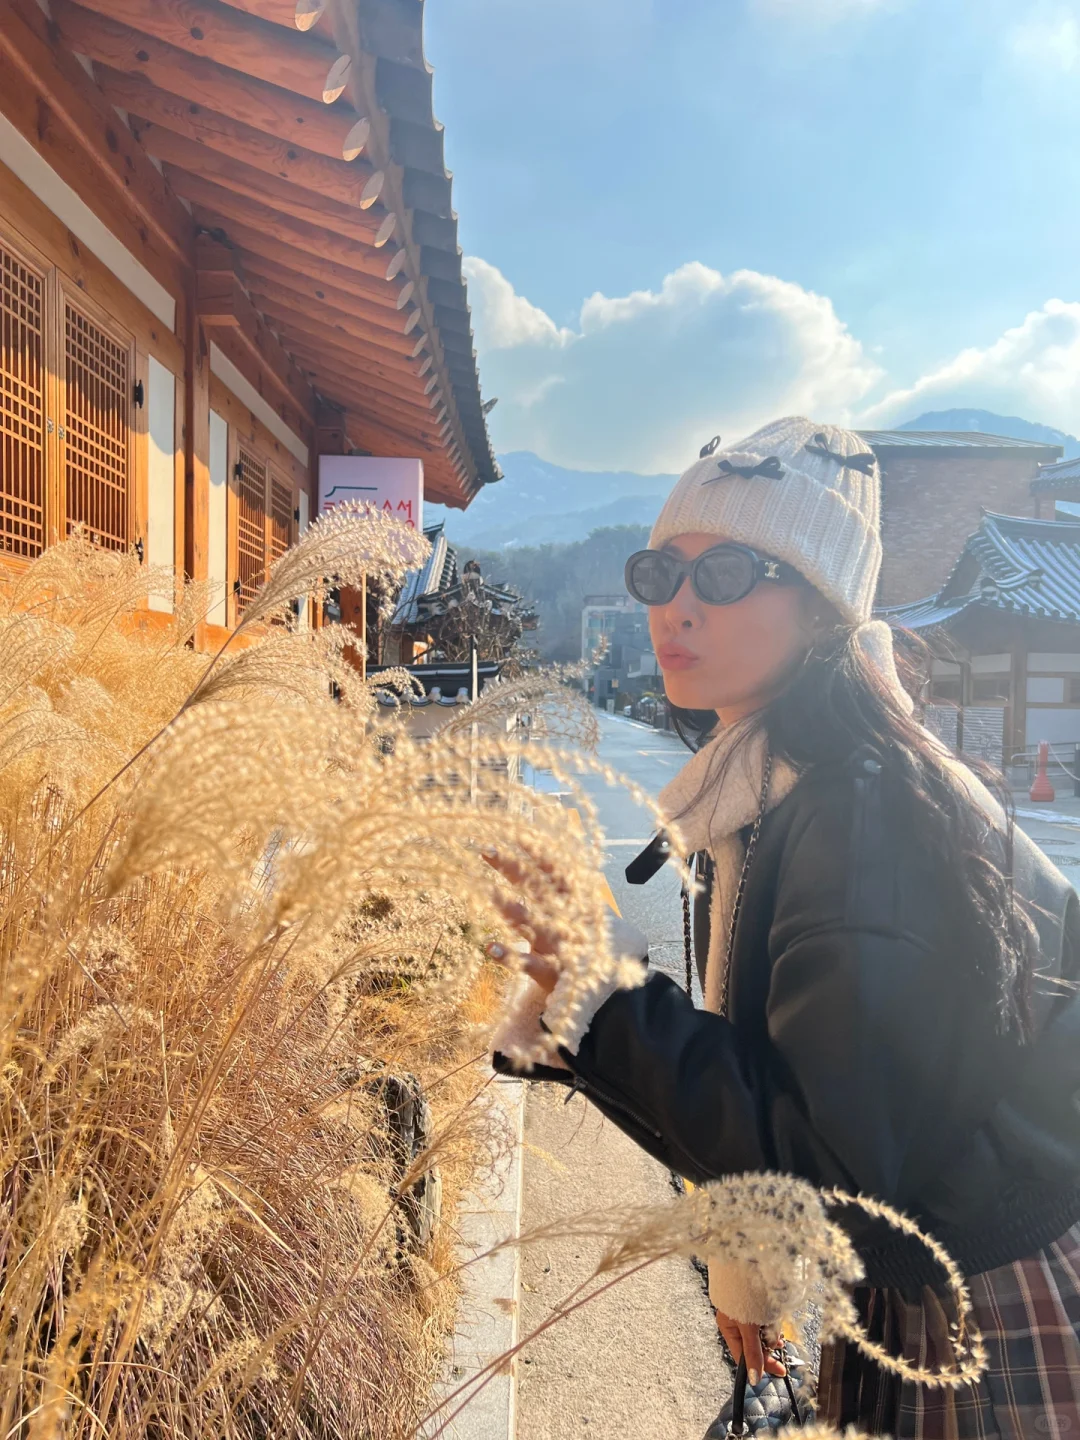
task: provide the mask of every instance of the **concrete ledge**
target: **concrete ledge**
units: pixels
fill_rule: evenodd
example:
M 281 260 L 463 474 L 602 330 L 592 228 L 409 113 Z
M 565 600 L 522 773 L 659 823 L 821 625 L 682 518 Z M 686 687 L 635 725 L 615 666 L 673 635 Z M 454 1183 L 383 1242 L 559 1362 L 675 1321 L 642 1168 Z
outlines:
M 476 1376 L 491 1362 L 513 1348 L 519 1338 L 521 1252 L 516 1246 L 471 1264 L 463 1273 L 463 1291 L 457 1326 L 436 1400 L 442 1399 Z M 510 1141 L 483 1186 L 464 1199 L 457 1217 L 462 1263 L 490 1250 L 495 1243 L 520 1235 L 525 1083 L 500 1076 L 491 1086 L 492 1104 L 503 1112 L 492 1119 L 507 1126 Z M 429 1438 L 439 1432 L 448 1440 L 515 1440 L 517 1416 L 517 1362 L 512 1360 L 502 1372 L 494 1376 L 456 1418 L 446 1425 L 447 1417 L 463 1403 L 461 1395 L 436 1416 L 423 1433 Z

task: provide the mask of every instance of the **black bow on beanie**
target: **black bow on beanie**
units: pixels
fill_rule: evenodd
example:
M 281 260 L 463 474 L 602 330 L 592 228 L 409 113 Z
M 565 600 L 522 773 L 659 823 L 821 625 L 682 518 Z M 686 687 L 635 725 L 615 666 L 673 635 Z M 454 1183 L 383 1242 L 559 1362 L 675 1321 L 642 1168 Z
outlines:
M 748 466 L 737 466 L 726 460 L 720 460 L 718 467 L 719 473 L 706 479 L 703 483 L 707 484 L 736 475 L 745 479 L 761 476 L 768 479 L 782 479 L 785 473 L 777 456 L 771 456 L 761 462 Z
M 814 443 L 807 443 L 804 448 L 811 453 L 829 459 L 846 468 L 854 469 L 867 476 L 872 475 L 876 460 L 874 452 L 864 452 L 853 455 L 845 455 L 828 449 L 827 438 L 824 433 L 819 433 L 814 436 Z
M 713 454 L 721 442 L 722 437 L 716 434 L 706 445 L 702 447 L 699 453 L 699 459 L 704 459 Z

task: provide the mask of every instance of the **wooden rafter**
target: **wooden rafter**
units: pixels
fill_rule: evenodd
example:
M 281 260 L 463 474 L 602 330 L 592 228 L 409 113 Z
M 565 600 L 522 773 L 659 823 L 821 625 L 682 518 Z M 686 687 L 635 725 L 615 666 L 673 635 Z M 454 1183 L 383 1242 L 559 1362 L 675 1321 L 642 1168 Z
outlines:
M 210 59 L 188 53 L 82 7 L 69 0 L 50 0 L 52 13 L 69 48 L 115 70 L 141 76 L 162 89 L 279 138 L 340 161 L 348 138 L 358 119 L 346 108 L 308 100 L 256 78 L 225 69 Z
M 370 376 L 395 386 L 408 386 L 418 379 L 418 363 L 405 360 L 377 348 L 361 338 L 328 333 L 325 328 L 313 326 L 303 311 L 290 312 L 289 307 L 277 304 L 267 314 L 280 334 L 300 343 L 310 345 L 316 354 L 322 352 L 328 364 L 332 355 L 350 357 L 356 366 Z
M 289 30 L 296 30 L 297 0 L 223 0 L 231 7 L 259 17 Z
M 244 272 L 252 281 L 253 287 L 265 291 L 267 286 L 292 304 L 302 307 L 325 305 L 337 316 L 347 314 L 371 327 L 372 337 L 379 345 L 400 355 L 411 357 L 415 348 L 414 337 L 405 333 L 405 313 L 393 304 L 378 304 L 347 291 L 321 284 L 305 275 L 257 255 L 245 254 L 243 261 Z M 313 308 L 312 314 L 322 313 Z
M 302 221 L 316 229 L 321 225 L 326 232 L 363 245 L 370 245 L 384 216 L 383 212 L 350 209 L 330 199 L 320 203 L 310 193 L 209 151 L 204 147 L 156 127 L 145 128 L 137 123 L 137 131 L 144 140 L 148 153 L 165 162 L 165 176 L 174 193 L 192 202 L 219 207 L 228 196 L 245 199 L 270 208 L 278 214 Z
M 357 430 L 369 441 L 374 440 L 375 444 L 371 446 L 378 453 L 378 446 L 385 447 L 385 453 L 392 455 L 415 455 L 418 450 L 425 463 L 440 465 L 444 475 L 452 472 L 452 467 L 441 446 L 435 446 L 418 439 L 410 427 L 398 428 L 392 423 L 382 419 L 350 404 L 346 412 L 348 422 L 347 427 L 350 438 L 354 438 Z
M 328 73 L 339 55 L 335 47 L 311 35 L 284 34 L 278 26 L 210 0 L 83 0 L 83 8 L 188 54 L 211 62 L 220 67 L 300 95 L 321 105 Z
M 279 281 L 268 280 L 259 273 L 259 261 L 243 266 L 252 295 L 309 318 L 313 333 L 325 332 L 338 335 L 344 343 L 350 336 L 377 347 L 409 363 L 401 368 L 409 373 L 419 375 L 418 366 L 412 362 L 412 346 L 410 338 L 401 333 L 400 322 L 396 332 L 374 325 L 371 319 L 332 302 L 310 298 Z M 394 313 L 369 307 L 372 312 L 389 323 Z
M 0 108 L 86 202 L 150 268 L 164 278 L 147 255 L 146 235 L 152 236 L 151 251 L 168 258 L 168 276 L 175 291 L 174 264 L 190 264 L 193 230 L 191 221 L 130 133 L 126 130 L 76 58 L 54 43 L 47 20 L 34 0 L 7 0 L 0 36 Z
M 99 64 L 94 71 L 99 86 L 110 103 L 151 123 L 159 132 L 168 130 L 218 156 L 223 156 L 317 196 L 351 207 L 360 207 L 374 171 L 363 157 L 350 162 L 332 159 L 178 96 L 160 89 L 142 76 L 128 75 Z
M 385 397 L 362 387 L 349 387 L 344 376 L 321 386 L 320 393 L 337 403 L 347 404 L 358 413 L 363 413 L 374 422 L 382 423 L 400 430 L 402 434 L 411 434 L 430 447 L 441 448 L 445 442 L 438 427 L 424 422 L 406 408 L 387 403 Z
M 298 282 L 311 285 L 313 298 L 320 299 L 331 293 L 343 295 L 389 312 L 394 319 L 401 321 L 403 333 L 407 316 L 397 306 L 398 291 L 384 282 L 324 261 L 320 261 L 233 221 L 229 228 L 230 236 L 243 255 L 245 268 L 250 268 L 256 273 L 268 273 L 270 279 L 277 278 L 277 271 L 288 277 L 288 287 L 296 291 Z M 416 335 L 410 333 L 408 337 L 415 349 Z M 258 270 L 260 265 L 268 267 L 267 271 Z
M 324 393 L 332 400 L 348 404 L 353 413 L 365 415 L 370 422 L 383 425 L 397 430 L 404 436 L 411 435 L 432 449 L 442 448 L 443 442 L 437 427 L 426 426 L 407 410 L 384 402 L 384 397 L 369 392 L 359 395 L 355 390 L 349 395 L 344 394 L 342 384 L 327 387 Z
M 352 348 L 347 338 L 311 332 L 303 326 L 301 316 L 299 322 L 271 316 L 270 320 L 285 345 L 300 362 L 309 365 L 321 365 L 327 374 L 346 374 L 358 385 L 416 412 L 418 417 L 430 419 L 437 415 L 440 406 L 429 403 L 433 397 L 424 395 L 421 381 L 419 386 L 400 373 L 377 374 L 376 369 Z
M 249 233 L 254 232 L 289 247 L 301 256 L 326 261 L 360 275 L 367 275 L 385 285 L 384 273 L 386 261 L 376 248 L 322 230 L 317 226 L 282 214 L 270 206 L 233 193 L 208 182 L 199 182 L 199 196 L 191 194 L 196 220 L 207 228 L 220 228 L 231 234 L 234 225 Z M 188 188 L 194 193 L 195 187 L 193 182 Z

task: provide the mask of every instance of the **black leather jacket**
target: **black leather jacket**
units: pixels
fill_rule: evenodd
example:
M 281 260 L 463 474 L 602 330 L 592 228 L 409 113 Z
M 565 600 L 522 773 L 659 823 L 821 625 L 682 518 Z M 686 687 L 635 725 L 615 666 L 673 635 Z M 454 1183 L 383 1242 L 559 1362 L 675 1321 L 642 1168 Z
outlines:
M 575 1056 L 562 1052 L 573 1074 L 546 1068 L 533 1076 L 573 1084 L 640 1145 L 674 1171 L 697 1182 L 745 1170 L 777 1170 L 884 1199 L 916 1218 L 943 1243 L 968 1276 L 1039 1251 L 1080 1220 L 1080 996 L 1068 982 L 1080 979 L 1080 903 L 1071 886 L 1022 832 L 1015 833 L 1014 882 L 1040 933 L 1042 965 L 1036 988 L 1035 1040 L 1026 1044 L 1002 1032 L 993 983 L 983 972 L 954 883 L 926 853 L 889 765 L 863 755 L 842 770 L 807 775 L 764 821 L 734 940 L 727 1019 L 698 1010 L 669 977 L 654 973 L 641 988 L 617 992 L 600 1007 Z M 852 1211 L 842 1213 L 872 1285 L 895 1287 L 914 1297 L 942 1276 L 924 1248 Z M 988 850 L 999 846 L 1003 820 L 997 810 L 988 813 Z M 708 950 L 702 923 L 696 937 L 699 960 Z

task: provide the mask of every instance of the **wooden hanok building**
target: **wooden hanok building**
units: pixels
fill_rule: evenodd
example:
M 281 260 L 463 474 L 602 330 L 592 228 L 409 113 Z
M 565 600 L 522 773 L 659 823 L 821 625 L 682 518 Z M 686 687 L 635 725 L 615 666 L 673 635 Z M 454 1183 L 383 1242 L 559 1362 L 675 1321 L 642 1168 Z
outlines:
M 917 632 L 927 643 L 933 656 L 929 700 L 941 709 L 933 726 L 939 730 L 951 714 L 950 741 L 1004 765 L 1045 739 L 1072 762 L 1074 745 L 1080 744 L 1080 522 L 985 514 L 940 591 L 927 599 L 877 612 L 897 629 Z
M 315 511 L 319 454 L 357 453 L 422 459 L 428 499 L 461 508 L 499 473 L 488 441 L 441 130 L 432 113 L 431 75 L 422 50 L 423 0 L 5 0 L 0 10 L 0 555 L 26 561 L 79 525 L 101 546 L 128 549 L 213 585 L 213 610 L 199 642 L 216 644 L 236 622 L 264 571 Z M 167 624 L 171 602 L 163 596 L 153 623 Z
M 471 655 L 471 642 L 475 641 L 486 660 L 505 661 L 526 630 L 537 629 L 537 611 L 514 590 L 486 579 L 476 559 L 460 567 L 458 553 L 445 536 L 442 522 L 424 531 L 432 548 L 425 567 L 408 575 L 389 623 L 379 658 L 393 664 L 466 663 Z

